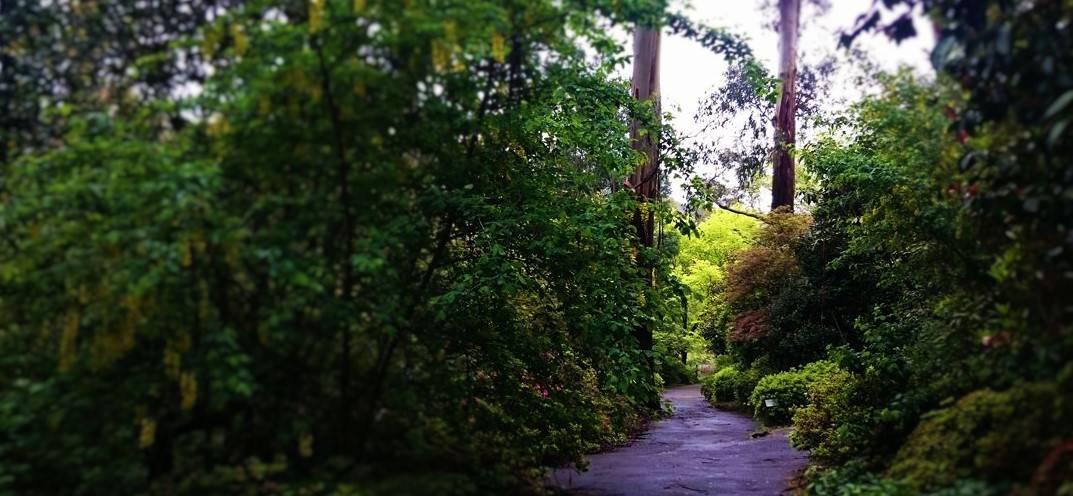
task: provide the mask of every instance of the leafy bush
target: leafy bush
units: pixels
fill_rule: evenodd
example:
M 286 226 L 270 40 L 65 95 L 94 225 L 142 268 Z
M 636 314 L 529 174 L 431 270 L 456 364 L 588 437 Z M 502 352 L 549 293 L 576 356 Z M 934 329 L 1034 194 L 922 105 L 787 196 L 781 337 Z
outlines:
M 826 470 L 818 471 L 816 466 L 810 468 L 805 474 L 809 479 L 808 494 L 816 496 L 911 496 L 915 494 L 911 487 L 903 482 L 879 476 L 868 471 L 858 463 L 851 463 L 844 466 Z
M 686 364 L 676 357 L 669 357 L 662 355 L 658 355 L 658 359 L 656 363 L 656 370 L 667 386 L 689 384 L 693 384 L 697 382 L 697 373 L 695 369 L 690 367 Z
M 736 393 L 739 383 L 743 378 L 743 373 L 734 366 L 729 366 L 721 369 L 703 379 L 701 390 L 706 399 L 711 403 L 726 403 L 736 401 Z
M 815 467 L 809 470 L 810 481 L 808 485 L 808 494 L 815 496 L 912 496 L 922 493 L 904 481 L 882 476 L 869 471 L 857 462 L 849 464 L 817 473 Z M 1006 492 L 1003 487 L 997 487 L 978 480 L 966 479 L 959 479 L 947 487 L 934 492 L 926 493 L 930 496 L 997 496 Z
M 882 92 L 859 103 L 833 124 L 830 134 L 797 148 L 814 181 L 801 189 L 813 219 L 806 232 L 788 243 L 770 243 L 762 237 L 739 258 L 741 271 L 728 270 L 725 296 L 731 308 L 714 336 L 725 336 L 740 368 L 763 356 L 776 370 L 786 370 L 820 352 L 837 361 L 841 370 L 812 382 L 796 369 L 764 378 L 753 393 L 751 404 L 780 394 L 789 409 L 804 396 L 808 403 L 794 412 L 793 443 L 812 450 L 816 461 L 840 466 L 816 478 L 811 490 L 818 494 L 1058 494 L 1071 478 L 1069 394 L 1053 387 L 1073 353 L 1073 305 L 1073 241 L 1068 220 L 1073 216 L 1073 176 L 1068 158 L 1073 150 L 1071 70 L 1067 57 L 1058 65 L 1052 53 L 1069 53 L 1073 34 L 1066 26 L 1070 9 L 1063 2 L 933 1 L 894 0 L 886 5 L 929 9 L 939 40 L 932 59 L 941 75 L 933 82 L 921 82 L 906 72 L 878 77 Z M 861 28 L 880 27 L 898 37 L 913 32 L 909 15 L 886 27 L 877 13 L 861 22 Z M 758 415 L 784 416 L 787 411 L 758 411 Z
M 755 243 L 737 254 L 727 271 L 725 299 L 729 314 L 725 317 L 729 324 L 726 338 L 732 351 L 746 364 L 761 358 L 771 362 L 771 348 L 782 340 L 788 328 L 777 325 L 772 312 L 772 304 L 802 276 L 794 252 L 794 243 L 807 230 L 810 220 L 808 216 L 780 213 L 770 214 L 766 223 L 757 231 Z M 802 363 L 791 359 L 789 366 Z M 783 366 L 778 357 L 774 365 Z
M 714 313 L 704 327 L 705 335 L 716 339 L 725 336 L 729 351 L 746 364 L 762 358 L 774 370 L 785 370 L 824 358 L 828 344 L 846 344 L 851 337 L 839 331 L 840 322 L 851 322 L 854 315 L 844 316 L 831 310 L 841 310 L 844 305 L 831 301 L 826 281 L 815 281 L 808 276 L 821 271 L 827 261 L 813 257 L 808 244 L 811 222 L 811 216 L 777 212 L 768 216 L 767 221 L 757 232 L 755 244 L 738 253 L 727 272 L 724 313 Z
M 790 441 L 795 448 L 810 451 L 810 458 L 818 462 L 826 464 L 838 463 L 845 460 L 862 433 L 855 432 L 861 412 L 860 407 L 852 400 L 855 384 L 854 377 L 848 372 L 841 369 L 834 369 L 830 373 L 818 375 L 807 387 L 807 403 L 792 413 L 792 428 L 789 437 Z
M 742 405 L 749 405 L 749 400 L 754 390 L 762 378 L 771 372 L 764 364 L 763 361 L 756 361 L 749 368 L 745 369 L 734 383 L 734 401 Z
M 451 3 L 333 0 L 306 2 L 212 2 L 209 24 L 164 34 L 151 28 L 128 37 L 150 46 L 126 67 L 107 42 L 108 78 L 71 66 L 74 81 L 107 80 L 107 88 L 85 93 L 47 78 L 32 59 L 8 65 L 10 47 L 34 45 L 30 32 L 103 31 L 81 25 L 78 17 L 109 10 L 108 24 L 126 25 L 129 11 L 44 2 L 4 3 L 0 26 L 4 89 L 17 81 L 58 88 L 61 99 L 29 98 L 49 122 L 41 143 L 14 141 L 32 123 L 7 118 L 12 92 L 0 91 L 0 373 L 0 494 L 224 494 L 257 492 L 245 469 L 262 474 L 265 486 L 303 485 L 313 473 L 345 484 L 392 472 L 420 472 L 430 477 L 385 476 L 391 494 L 437 494 L 445 484 L 480 494 L 515 493 L 543 464 L 579 461 L 585 452 L 621 437 L 629 424 L 659 397 L 634 329 L 642 321 L 657 331 L 666 320 L 665 285 L 653 289 L 648 277 L 669 281 L 666 252 L 638 247 L 630 216 L 639 203 L 621 184 L 638 163 L 629 138 L 629 120 L 648 113 L 612 75 L 622 49 L 607 41 L 605 28 L 662 13 L 663 2 L 643 1 L 621 8 L 550 1 Z M 123 83 L 125 73 L 171 80 L 150 67 L 173 58 L 197 69 L 198 95 Z M 76 53 L 66 39 L 47 44 L 55 54 Z M 598 65 L 579 49 L 584 43 L 602 54 Z M 158 19 L 157 10 L 138 7 L 136 15 Z M 667 207 L 652 203 L 662 223 Z
M 1052 449 L 1046 456 L 1032 477 L 1031 484 L 1027 493 L 1033 495 L 1066 495 L 1073 494 L 1073 437 L 1063 441 Z
M 821 361 L 809 364 L 802 368 L 765 376 L 759 381 L 749 397 L 749 404 L 754 410 L 754 416 L 769 425 L 784 425 L 790 422 L 794 410 L 807 404 L 809 386 L 824 375 L 831 374 L 837 370 L 836 366 L 829 362 Z M 764 403 L 769 399 L 776 401 L 774 406 L 768 406 Z
M 928 413 L 898 453 L 889 470 L 891 476 L 905 479 L 918 489 L 933 490 L 949 486 L 957 480 L 978 477 L 991 482 L 1028 481 L 1048 451 L 1063 439 L 1073 434 L 1073 406 L 1053 383 L 1023 383 L 1001 392 L 984 389 L 967 394 L 951 406 Z
M 799 269 L 793 250 L 795 242 L 807 231 L 811 221 L 809 216 L 784 213 L 774 213 L 768 216 L 767 221 L 757 232 L 755 243 L 738 254 L 727 272 L 727 285 L 726 300 L 732 306 L 742 309 L 760 309 L 783 289 L 785 282 L 798 276 Z

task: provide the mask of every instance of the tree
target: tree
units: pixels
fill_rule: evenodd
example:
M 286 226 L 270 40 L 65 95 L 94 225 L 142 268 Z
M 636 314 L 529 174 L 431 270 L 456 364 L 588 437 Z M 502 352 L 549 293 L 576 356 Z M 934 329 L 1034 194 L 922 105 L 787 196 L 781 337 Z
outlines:
M 192 45 L 179 46 L 179 41 L 197 34 L 223 12 L 243 4 L 245 0 L 195 0 L 128 2 L 49 2 L 13 0 L 0 3 L 0 162 L 4 162 L 62 136 L 67 121 L 55 111 L 64 105 L 77 105 L 81 108 L 136 107 L 153 98 L 166 97 L 181 88 L 195 86 L 206 82 L 208 65 L 218 51 Z M 234 44 L 243 34 L 208 29 L 206 37 L 222 44 Z M 174 113 L 171 118 L 178 123 L 183 117 Z
M 791 152 L 795 142 L 796 122 L 795 124 L 796 102 L 797 51 L 800 9 L 800 0 L 779 0 L 780 70 L 781 87 L 774 117 L 775 137 L 772 189 L 772 210 L 781 207 L 786 207 L 793 211 L 795 180 L 794 160 Z
M 650 202 L 658 198 L 660 192 L 659 155 L 660 143 L 658 133 L 652 133 L 653 126 L 647 126 L 643 119 L 634 119 L 630 129 L 632 147 L 644 155 L 644 161 L 629 178 L 628 183 L 641 203 L 634 212 L 633 223 L 641 246 L 647 248 L 654 247 L 654 220 L 655 210 Z M 648 102 L 651 106 L 650 116 L 658 122 L 660 115 L 659 70 L 660 34 L 659 27 L 639 26 L 634 32 L 634 61 L 632 83 L 632 93 L 635 99 L 642 102 Z M 652 349 L 652 331 L 645 323 L 639 323 L 634 330 L 640 347 L 644 352 Z M 643 257 L 638 257 L 649 283 L 654 284 L 654 277 L 651 270 L 644 267 Z
M 804 64 L 799 67 L 796 58 L 797 21 L 793 22 L 793 44 L 785 44 L 793 53 L 784 60 L 791 65 L 792 78 L 788 79 L 785 73 L 779 78 L 771 76 L 757 60 L 741 38 L 725 30 L 695 25 L 683 19 L 672 17 L 670 21 L 671 32 L 693 40 L 726 59 L 730 64 L 725 75 L 726 82 L 710 94 L 701 104 L 695 118 L 707 128 L 738 128 L 737 134 L 731 138 L 697 139 L 691 147 L 694 160 L 699 163 L 716 164 L 721 171 L 707 178 L 695 177 L 686 187 L 689 199 L 688 210 L 696 212 L 717 208 L 757 218 L 757 214 L 732 207 L 755 193 L 759 180 L 765 176 L 777 149 L 784 149 L 789 169 L 786 181 L 776 174 L 789 191 L 782 195 L 792 207 L 795 186 L 792 155 L 793 141 L 783 147 L 771 115 L 785 116 L 789 121 L 791 138 L 796 134 L 797 116 L 802 117 L 802 128 L 814 124 L 836 66 L 836 58 L 830 53 L 812 65 Z M 822 0 L 809 1 L 821 15 L 828 5 Z M 725 173 L 733 173 L 733 181 L 727 183 Z M 799 2 L 793 14 L 798 15 L 801 7 Z
M 204 55 L 204 78 L 194 98 L 163 90 L 121 106 L 36 92 L 65 122 L 46 140 L 22 139 L 0 174 L 0 493 L 64 494 L 269 492 L 330 493 L 338 483 L 372 494 L 430 494 L 448 487 L 475 494 L 519 493 L 537 466 L 579 461 L 585 450 L 617 440 L 657 390 L 633 334 L 636 322 L 664 323 L 649 280 L 630 258 L 636 246 L 631 216 L 638 203 L 629 190 L 608 191 L 606 177 L 620 185 L 634 170 L 628 116 L 649 113 L 612 77 L 622 56 L 603 28 L 663 16 L 661 2 L 506 1 L 424 2 L 320 0 L 288 3 L 254 2 L 215 13 L 212 21 L 165 46 L 154 58 L 178 57 L 197 46 Z M 32 70 L 35 58 L 23 58 L 28 88 L 52 89 L 51 77 Z M 656 250 L 643 250 L 647 269 L 662 270 L 665 261 Z M 602 63 L 595 67 L 584 47 L 595 47 Z M 133 73 L 141 66 L 105 57 Z

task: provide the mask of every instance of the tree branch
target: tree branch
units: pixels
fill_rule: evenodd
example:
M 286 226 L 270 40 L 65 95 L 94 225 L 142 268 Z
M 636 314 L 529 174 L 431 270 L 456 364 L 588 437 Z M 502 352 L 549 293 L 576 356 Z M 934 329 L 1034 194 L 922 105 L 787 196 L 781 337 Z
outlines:
M 769 223 L 766 216 L 763 215 L 736 209 L 730 206 L 721 204 L 717 202 L 712 202 L 719 208 L 733 213 L 750 217 L 758 220 L 765 223 Z

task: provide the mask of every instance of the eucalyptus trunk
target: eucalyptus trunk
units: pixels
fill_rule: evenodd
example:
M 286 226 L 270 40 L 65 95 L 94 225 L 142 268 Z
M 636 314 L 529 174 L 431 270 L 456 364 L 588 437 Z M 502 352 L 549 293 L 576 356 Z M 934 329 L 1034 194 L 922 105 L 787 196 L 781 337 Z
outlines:
M 795 120 L 796 98 L 797 51 L 799 32 L 800 0 L 779 0 L 779 34 L 780 42 L 779 73 L 781 84 L 774 120 L 775 128 L 775 142 L 772 190 L 772 210 L 785 206 L 792 212 L 795 193 L 795 165 L 792 153 L 795 142 L 796 126 Z
M 643 132 L 646 128 L 643 123 L 635 120 L 631 125 L 631 138 L 633 148 L 645 155 L 645 162 L 629 177 L 629 184 L 642 204 L 634 213 L 633 221 L 640 244 L 644 247 L 653 247 L 655 242 L 654 227 L 654 209 L 651 203 L 658 198 L 660 191 L 659 164 L 659 138 L 656 132 Z M 632 94 L 638 101 L 651 101 L 653 113 L 658 122 L 661 113 L 659 94 L 659 68 L 660 34 L 659 28 L 651 27 L 638 27 L 634 34 L 634 61 L 632 83 Z M 653 342 L 652 329 L 640 323 L 635 330 L 635 335 L 642 350 L 651 350 Z M 651 267 L 642 267 L 646 272 L 649 284 L 655 283 Z

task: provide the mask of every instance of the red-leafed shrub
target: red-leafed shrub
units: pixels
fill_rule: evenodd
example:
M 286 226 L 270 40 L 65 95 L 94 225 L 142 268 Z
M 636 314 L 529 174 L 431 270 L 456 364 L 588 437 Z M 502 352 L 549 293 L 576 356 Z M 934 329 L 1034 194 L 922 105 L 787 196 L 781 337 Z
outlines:
M 767 314 L 761 310 L 747 312 L 739 315 L 735 319 L 734 326 L 727 338 L 733 342 L 750 342 L 755 341 L 767 335 L 769 328 Z

